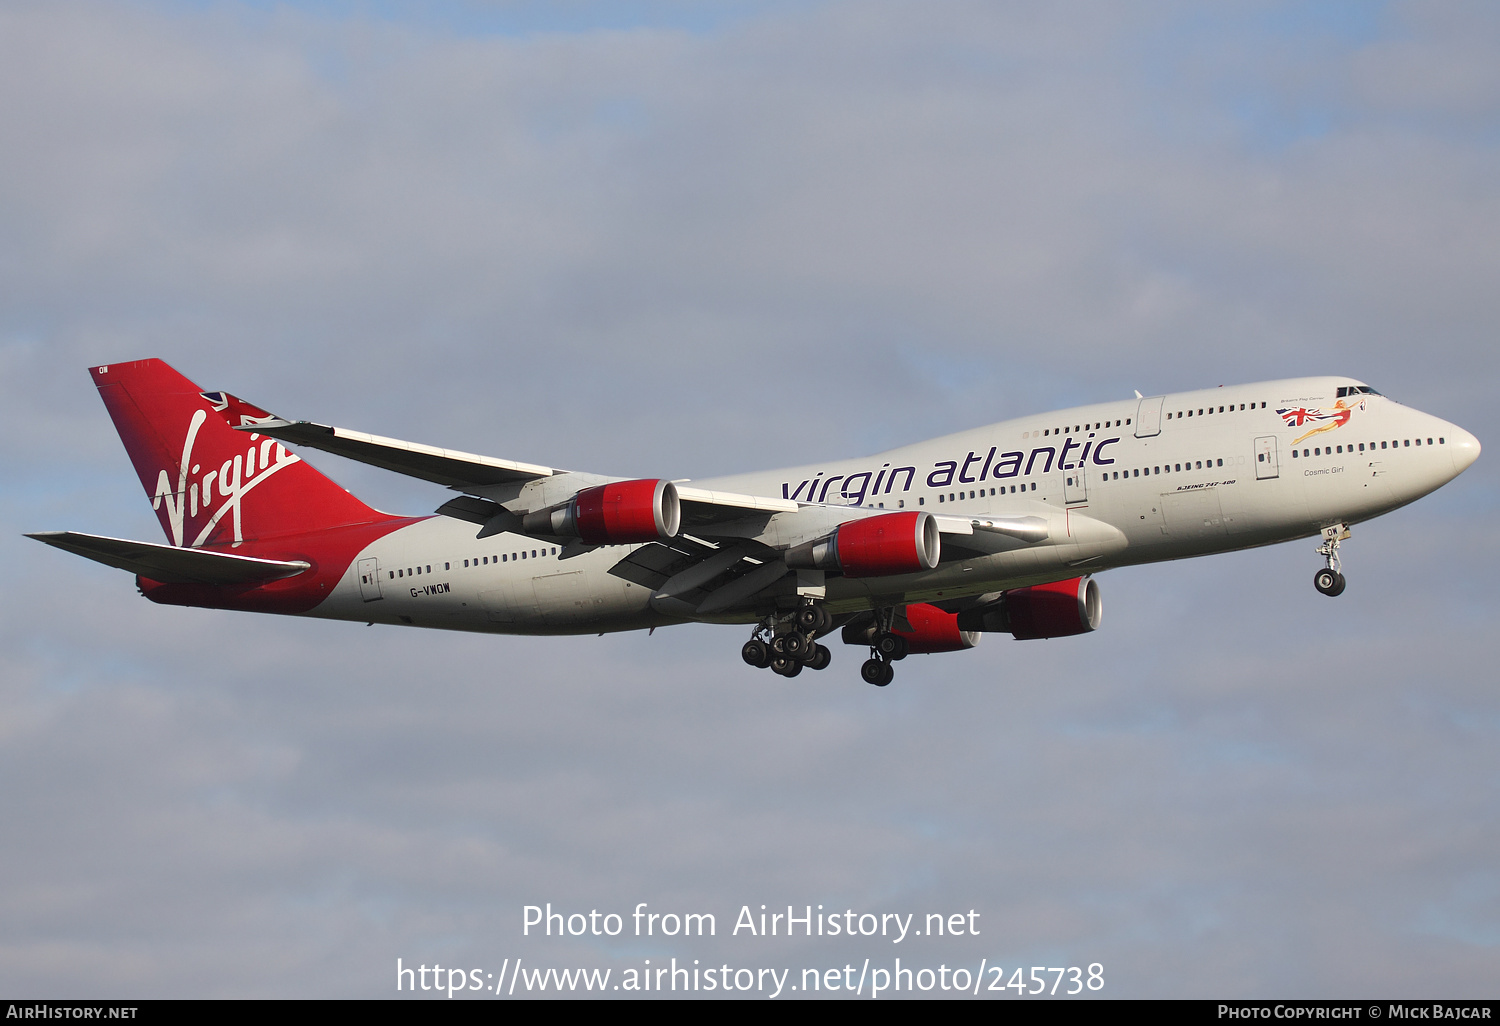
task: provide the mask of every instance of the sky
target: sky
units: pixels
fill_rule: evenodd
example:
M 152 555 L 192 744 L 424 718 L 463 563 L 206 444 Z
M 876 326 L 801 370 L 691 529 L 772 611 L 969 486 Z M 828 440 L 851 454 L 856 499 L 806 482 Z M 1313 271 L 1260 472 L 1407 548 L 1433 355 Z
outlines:
M 966 967 L 1101 967 L 1103 997 L 1493 997 L 1500 960 L 1500 695 L 1488 631 L 1500 610 L 1500 482 L 1489 454 L 1441 491 L 1355 530 L 1343 549 L 1348 592 L 1332 601 L 1313 591 L 1314 541 L 1100 574 L 1105 621 L 1091 636 L 1024 644 L 993 634 L 972 652 L 908 658 L 885 690 L 860 683 L 857 651 L 836 645 L 831 669 L 786 680 L 742 665 L 743 628 L 701 625 L 583 639 L 482 636 L 151 606 L 126 574 L 35 544 L 21 532 L 68 529 L 157 541 L 159 528 L 84 369 L 151 355 L 280 414 L 535 463 L 618 475 L 693 478 L 850 456 L 1068 404 L 1310 374 L 1345 374 L 1495 442 L 1500 365 L 1500 10 L 1486 3 L 430 3 L 17 0 L 0 7 L 0 550 L 7 571 L 0 632 L 0 993 L 32 997 L 397 997 L 397 962 L 501 976 L 511 966 L 632 970 L 667 964 L 785 969 Z M 758 937 L 732 926 L 761 905 L 884 915 L 978 913 L 962 937 Z M 423 514 L 448 497 L 437 487 L 314 453 L 312 463 L 377 507 Z M 526 906 L 623 915 L 620 937 L 524 935 Z M 633 937 L 630 912 L 713 913 L 715 937 Z

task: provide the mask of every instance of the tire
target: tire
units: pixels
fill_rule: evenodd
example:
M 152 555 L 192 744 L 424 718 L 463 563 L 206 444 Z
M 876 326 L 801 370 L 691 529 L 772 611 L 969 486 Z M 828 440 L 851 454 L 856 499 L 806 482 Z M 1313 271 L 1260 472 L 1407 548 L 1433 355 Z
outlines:
M 783 645 L 782 651 L 787 657 L 799 660 L 805 658 L 810 650 L 810 644 L 805 636 L 796 632 L 787 634 L 782 637 Z
M 881 634 L 876 641 L 876 649 L 889 660 L 895 661 L 905 658 L 909 652 L 909 645 L 906 639 L 896 634 Z
M 865 682 L 878 687 L 883 687 L 889 684 L 893 678 L 894 672 L 888 663 L 880 659 L 870 658 L 863 663 L 861 669 L 861 675 Z
M 1343 590 L 1343 576 L 1330 568 L 1325 568 L 1316 572 L 1314 579 L 1314 585 L 1317 591 L 1330 597 L 1335 596 Z
M 814 646 L 811 654 L 804 664 L 811 670 L 819 671 L 827 668 L 831 661 L 831 651 L 825 646 L 819 644 Z
M 807 635 L 819 632 L 823 628 L 824 614 L 820 607 L 813 605 L 808 605 L 800 608 L 797 612 L 795 622 L 798 629 Z
M 1333 589 L 1327 593 L 1331 597 L 1336 597 L 1344 592 L 1346 585 L 1346 581 L 1344 577 L 1340 572 L 1336 574 L 1337 580 Z
M 786 639 L 787 635 L 780 635 L 773 638 L 769 647 L 774 656 L 780 657 L 786 655 Z
M 742 657 L 748 665 L 758 668 L 764 668 L 770 665 L 772 658 L 772 653 L 765 643 L 757 639 L 751 639 L 742 648 Z
M 801 663 L 795 660 L 787 658 L 778 658 L 772 662 L 771 667 L 777 674 L 789 678 L 797 676 L 803 668 Z

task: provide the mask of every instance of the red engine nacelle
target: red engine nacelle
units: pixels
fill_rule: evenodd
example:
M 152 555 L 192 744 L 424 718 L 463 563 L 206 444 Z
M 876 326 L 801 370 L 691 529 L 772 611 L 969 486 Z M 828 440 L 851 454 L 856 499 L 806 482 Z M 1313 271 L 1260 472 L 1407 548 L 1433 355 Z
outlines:
M 795 546 L 787 551 L 785 561 L 790 568 L 838 570 L 848 577 L 871 577 L 913 573 L 934 569 L 940 561 L 940 535 L 936 520 L 926 511 L 909 511 L 874 516 L 846 522 L 825 538 Z
M 910 604 L 905 609 L 905 614 L 912 627 L 910 631 L 897 629 L 892 632 L 908 641 L 909 652 L 914 654 L 958 651 L 974 647 L 978 643 L 980 632 L 964 630 L 958 626 L 958 614 L 947 613 L 937 607 L 927 604 Z
M 674 538 L 680 529 L 680 501 L 675 486 L 667 480 L 644 479 L 610 483 L 583 489 L 565 505 L 528 514 L 523 519 L 523 530 L 530 534 L 575 537 L 586 543 L 599 545 L 641 543 Z
M 1004 608 L 1010 631 L 1016 639 L 1021 640 L 1070 636 L 1090 632 L 1097 629 L 1101 621 L 1102 607 L 1098 585 L 1090 576 L 1007 591 L 1004 596 Z

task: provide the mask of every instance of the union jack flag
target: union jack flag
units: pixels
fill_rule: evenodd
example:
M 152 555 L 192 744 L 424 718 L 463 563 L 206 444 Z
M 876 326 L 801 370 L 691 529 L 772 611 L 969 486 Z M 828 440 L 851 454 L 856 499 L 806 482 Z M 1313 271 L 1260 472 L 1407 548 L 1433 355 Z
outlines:
M 1293 408 L 1278 409 L 1278 414 L 1282 416 L 1288 426 L 1299 427 L 1305 424 L 1308 420 L 1325 418 L 1320 410 L 1299 407 Z

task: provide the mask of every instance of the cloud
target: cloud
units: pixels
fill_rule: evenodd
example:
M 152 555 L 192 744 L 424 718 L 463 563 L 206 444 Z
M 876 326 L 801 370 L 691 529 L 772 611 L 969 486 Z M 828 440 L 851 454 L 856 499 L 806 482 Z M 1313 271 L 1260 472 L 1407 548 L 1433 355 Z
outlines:
M 652 957 L 831 967 L 868 956 L 1014 966 L 1103 963 L 1112 995 L 1488 994 L 1496 933 L 1491 780 L 1499 715 L 1488 681 L 1495 482 L 1484 461 L 1421 505 L 1359 528 L 1344 552 L 1351 590 L 1333 604 L 1307 587 L 1316 560 L 1308 543 L 1106 574 L 1104 630 L 1082 639 L 1021 644 L 993 636 L 972 654 L 912 658 L 880 693 L 856 682 L 857 651 L 841 648 L 830 671 L 787 681 L 744 668 L 730 627 L 575 640 L 480 637 L 153 607 L 118 573 L 27 542 L 20 531 L 67 527 L 148 539 L 157 529 L 82 368 L 148 354 L 284 414 L 579 470 L 697 477 L 862 452 L 1073 402 L 1318 372 L 1346 372 L 1488 438 L 1495 423 L 1495 23 L 1481 10 L 1392 5 L 1376 16 L 1288 27 L 1284 8 L 1066 5 L 1028 12 L 980 4 L 752 6 L 709 26 L 667 7 L 626 23 L 496 25 L 465 4 L 428 20 L 402 7 L 11 4 L 0 16 L 0 257 L 0 551 L 9 569 L 0 696 L 0 861 L 0 983 L 14 993 L 129 996 L 389 994 L 396 959 L 497 971 L 503 958 L 625 967 Z M 724 936 L 740 905 L 981 914 L 982 939 L 926 938 L 909 946 Z M 520 906 L 551 901 L 561 909 L 713 911 L 720 936 L 700 943 L 520 937 Z M 314 456 L 343 484 L 380 505 L 420 513 L 444 500 L 441 490 Z

